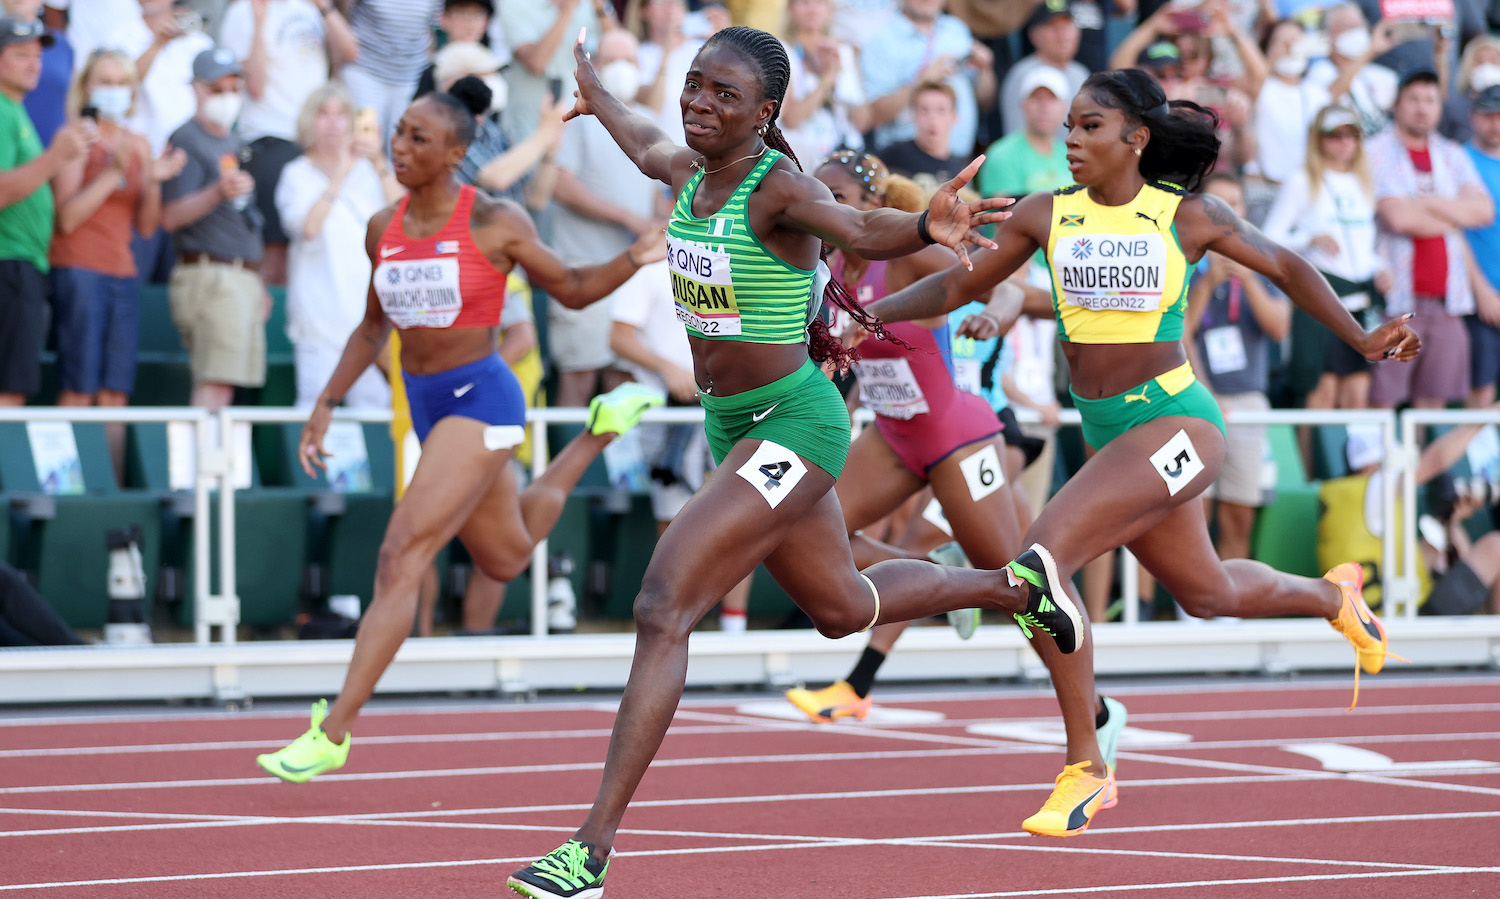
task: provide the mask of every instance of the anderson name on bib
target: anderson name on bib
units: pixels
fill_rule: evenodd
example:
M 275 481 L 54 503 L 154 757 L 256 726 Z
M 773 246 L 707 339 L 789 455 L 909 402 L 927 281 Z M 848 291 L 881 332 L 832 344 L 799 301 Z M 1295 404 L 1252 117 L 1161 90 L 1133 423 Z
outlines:
M 1116 235 L 1112 233 L 1062 236 L 1057 240 L 1052 259 L 1067 303 L 1075 307 L 1097 311 L 1155 312 L 1159 309 L 1163 293 L 1167 257 L 1165 242 L 1160 234 Z

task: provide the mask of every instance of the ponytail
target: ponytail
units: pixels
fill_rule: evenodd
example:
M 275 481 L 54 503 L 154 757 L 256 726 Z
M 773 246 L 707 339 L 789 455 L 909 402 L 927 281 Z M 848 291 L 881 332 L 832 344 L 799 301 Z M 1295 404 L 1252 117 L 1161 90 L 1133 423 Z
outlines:
M 1124 139 L 1135 126 L 1145 126 L 1150 133 L 1150 139 L 1140 157 L 1139 172 L 1149 182 L 1164 182 L 1192 192 L 1201 191 L 1205 179 L 1217 165 L 1220 142 L 1217 132 L 1221 120 L 1215 112 L 1185 99 L 1168 101 L 1159 83 L 1150 74 L 1138 69 L 1125 69 L 1096 73 L 1088 78 L 1081 89 L 1089 92 L 1099 105 L 1120 110 L 1126 117 L 1128 125 Z

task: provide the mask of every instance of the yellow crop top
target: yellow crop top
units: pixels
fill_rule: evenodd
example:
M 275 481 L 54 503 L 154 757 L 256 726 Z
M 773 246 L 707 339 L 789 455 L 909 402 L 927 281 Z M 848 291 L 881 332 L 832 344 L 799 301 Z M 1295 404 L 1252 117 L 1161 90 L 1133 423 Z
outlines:
M 1077 185 L 1055 191 L 1050 231 L 1046 251 L 1052 279 L 1054 307 L 1061 341 L 1088 344 L 1122 344 L 1178 341 L 1182 336 L 1190 268 L 1176 235 L 1174 217 L 1185 192 L 1164 184 L 1145 184 L 1131 202 L 1121 206 L 1105 206 L 1092 201 L 1085 187 Z

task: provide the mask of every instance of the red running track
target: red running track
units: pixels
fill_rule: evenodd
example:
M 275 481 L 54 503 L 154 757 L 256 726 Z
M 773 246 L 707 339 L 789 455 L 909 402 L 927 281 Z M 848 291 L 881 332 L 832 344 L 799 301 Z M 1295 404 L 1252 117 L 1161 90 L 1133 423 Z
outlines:
M 822 727 L 794 719 L 778 696 L 689 698 L 620 831 L 608 897 L 794 897 L 886 899 L 1114 894 L 1174 897 L 1500 897 L 1500 675 L 1367 679 L 1358 711 L 1345 712 L 1350 683 L 1219 682 L 1220 686 L 1120 684 L 1108 691 L 1128 704 L 1131 724 L 1119 754 L 1120 802 L 1083 835 L 1065 840 L 1029 837 L 1018 824 L 1044 801 L 1061 764 L 1054 699 L 1033 688 L 877 693 L 877 711 L 864 723 Z M 304 786 L 288 786 L 260 773 L 252 759 L 305 729 L 305 712 L 183 713 L 165 709 L 0 720 L 0 893 L 39 897 L 314 896 L 504 896 L 505 875 L 570 836 L 594 794 L 613 716 L 613 700 L 522 705 L 439 703 L 418 709 L 378 705 L 362 718 L 348 767 Z

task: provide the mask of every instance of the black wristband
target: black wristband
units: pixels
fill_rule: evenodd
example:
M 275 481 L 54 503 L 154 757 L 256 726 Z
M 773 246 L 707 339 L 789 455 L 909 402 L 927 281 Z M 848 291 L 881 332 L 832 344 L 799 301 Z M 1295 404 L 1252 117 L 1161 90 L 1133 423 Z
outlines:
M 937 242 L 930 233 L 927 226 L 929 211 L 925 210 L 919 216 L 917 223 L 917 232 L 920 239 L 925 243 L 931 245 Z

